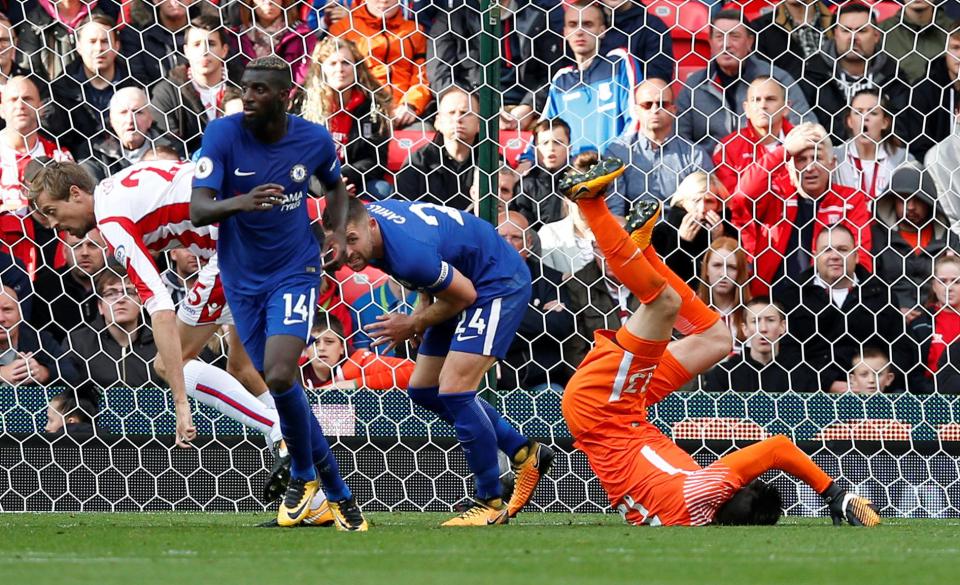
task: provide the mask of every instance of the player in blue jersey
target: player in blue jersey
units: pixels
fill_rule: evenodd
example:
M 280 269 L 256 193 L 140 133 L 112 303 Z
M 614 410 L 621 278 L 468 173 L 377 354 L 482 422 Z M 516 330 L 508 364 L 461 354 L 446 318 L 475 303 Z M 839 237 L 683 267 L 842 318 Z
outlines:
M 348 204 L 346 231 L 346 264 L 355 271 L 371 264 L 393 276 L 405 287 L 421 291 L 421 301 L 411 315 L 396 313 L 378 316 L 378 322 L 366 327 L 375 345 L 396 345 L 419 337 L 418 359 L 407 391 L 411 399 L 453 425 L 476 481 L 476 500 L 464 513 L 446 522 L 443 526 L 481 526 L 506 523 L 529 501 L 540 479 L 547 473 L 555 456 L 549 447 L 522 437 L 492 406 L 477 397 L 477 388 L 497 358 L 504 358 L 528 307 L 531 291 L 530 273 L 518 253 L 498 235 L 493 226 L 471 215 L 452 208 L 423 203 L 384 201 L 366 206 L 353 198 Z M 515 490 L 508 504 L 502 501 L 497 449 L 510 456 L 516 472 Z M 335 227 L 334 218 L 325 214 L 323 219 L 325 232 Z
M 340 167 L 333 140 L 325 128 L 286 113 L 292 83 L 289 65 L 279 58 L 267 57 L 251 61 L 242 76 L 243 113 L 211 121 L 205 132 L 202 145 L 203 154 L 196 166 L 191 203 L 191 221 L 198 226 L 219 222 L 218 254 L 222 282 L 241 340 L 256 368 L 261 372 L 275 400 L 283 434 L 291 459 L 290 480 L 279 509 L 277 523 L 281 526 L 297 526 L 309 515 L 312 502 L 322 482 L 338 530 L 366 530 L 367 524 L 341 474 L 299 381 L 298 361 L 310 333 L 322 270 L 320 248 L 311 228 L 305 203 L 310 177 L 315 175 L 325 187 L 334 231 L 326 246 L 331 258 L 337 259 L 342 251 L 347 194 L 341 180 Z

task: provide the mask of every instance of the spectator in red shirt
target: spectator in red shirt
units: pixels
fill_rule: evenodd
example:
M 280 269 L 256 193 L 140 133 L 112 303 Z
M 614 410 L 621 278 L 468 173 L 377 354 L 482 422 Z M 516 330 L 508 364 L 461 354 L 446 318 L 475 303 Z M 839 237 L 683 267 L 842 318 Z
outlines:
M 832 144 L 823 125 L 801 124 L 792 130 L 780 145 L 765 153 L 743 171 L 737 191 L 728 202 L 732 222 L 740 230 L 742 246 L 753 259 L 755 276 L 752 285 L 754 294 L 766 294 L 770 286 L 796 278 L 811 266 L 813 245 L 817 236 L 825 227 L 841 224 L 855 235 L 860 264 L 872 271 L 871 242 L 872 217 L 865 194 L 858 190 L 833 183 L 831 175 L 836 165 Z
M 786 118 L 787 108 L 786 90 L 780 82 L 769 76 L 760 76 L 750 83 L 743 106 L 748 122 L 744 127 L 722 139 L 715 149 L 713 155 L 714 172 L 730 193 L 734 192 L 744 169 L 755 161 L 759 155 L 772 149 L 781 144 L 783 139 L 793 128 L 793 124 Z
M 0 209 L 0 239 L 3 243 L 1 250 L 11 253 L 23 263 L 32 279 L 38 267 L 37 228 L 29 214 L 29 207 L 23 190 L 24 172 L 28 163 L 35 157 L 45 156 L 57 161 L 72 160 L 71 154 L 40 134 L 40 117 L 42 106 L 39 90 L 34 82 L 26 77 L 14 77 L 7 82 L 0 100 L 0 113 L 6 122 L 6 126 L 0 133 Z

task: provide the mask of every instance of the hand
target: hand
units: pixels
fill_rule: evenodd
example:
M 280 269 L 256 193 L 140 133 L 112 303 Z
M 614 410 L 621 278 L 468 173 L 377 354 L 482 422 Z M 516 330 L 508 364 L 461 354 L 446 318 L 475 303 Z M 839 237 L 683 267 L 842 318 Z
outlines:
M 529 117 L 533 112 L 532 108 L 528 105 L 518 105 L 509 112 L 504 109 L 500 111 L 500 130 L 512 130 L 518 128 L 522 129 L 526 127 Z
M 837 380 L 832 383 L 829 389 L 829 393 L 846 393 L 849 389 L 848 382 Z
M 344 263 L 346 254 L 346 243 L 345 234 L 340 231 L 325 231 L 325 235 L 322 256 L 324 270 L 337 270 Z
M 176 446 L 183 448 L 188 448 L 190 442 L 196 438 L 197 433 L 192 418 L 189 402 L 183 401 L 175 404 L 176 424 Z
M 398 107 L 395 111 L 393 117 L 393 125 L 395 129 L 401 129 L 414 123 L 418 120 L 416 113 L 409 105 L 404 104 Z
M 234 204 L 238 210 L 243 212 L 254 211 L 266 211 L 271 209 L 275 206 L 282 204 L 284 200 L 283 187 L 277 184 L 264 184 L 256 187 L 248 193 L 234 197 Z
M 566 309 L 565 305 L 561 302 L 556 300 L 552 300 L 543 305 L 542 311 L 545 313 L 552 311 L 561 311 Z
M 368 325 L 363 329 L 373 340 L 370 347 L 377 347 L 384 344 L 388 344 L 384 351 L 388 353 L 398 345 L 414 337 L 417 333 L 415 325 L 416 321 L 412 316 L 399 313 L 390 313 L 377 316 L 377 322 Z
M 335 2 L 332 2 L 323 7 L 323 10 L 327 24 L 333 24 L 347 17 L 349 13 L 345 7 Z
M 683 241 L 692 242 L 699 232 L 702 226 L 694 213 L 687 213 L 683 218 L 680 226 L 678 229 L 679 236 Z
M 702 222 L 708 229 L 712 239 L 718 239 L 724 235 L 724 227 L 720 216 L 716 211 L 710 210 L 712 211 L 707 211 Z
M 807 149 L 816 146 L 825 138 L 825 134 L 813 124 L 808 123 L 799 125 L 792 129 L 785 138 L 783 144 L 786 151 L 790 156 L 795 156 Z
M 352 197 L 356 197 L 356 186 L 345 177 L 342 177 L 342 181 L 344 184 L 346 190 Z
M 918 309 L 914 308 L 905 307 L 901 307 L 900 310 L 903 314 L 905 319 L 905 323 L 908 325 L 914 320 L 919 317 L 921 313 Z

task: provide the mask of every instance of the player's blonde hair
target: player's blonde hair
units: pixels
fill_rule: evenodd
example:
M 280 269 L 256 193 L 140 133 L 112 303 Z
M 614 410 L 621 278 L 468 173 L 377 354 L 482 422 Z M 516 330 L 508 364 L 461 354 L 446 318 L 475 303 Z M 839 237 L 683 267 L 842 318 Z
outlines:
M 356 86 L 369 94 L 373 101 L 380 132 L 389 131 L 388 117 L 392 114 L 392 93 L 390 89 L 380 84 L 372 74 L 356 44 L 349 40 L 333 37 L 328 37 L 316 45 L 311 58 L 311 63 L 304 83 L 305 93 L 300 115 L 305 119 L 317 123 L 326 124 L 328 118 L 339 110 L 336 91 L 327 84 L 322 71 L 321 65 L 324 60 L 343 49 L 348 49 L 354 61 Z

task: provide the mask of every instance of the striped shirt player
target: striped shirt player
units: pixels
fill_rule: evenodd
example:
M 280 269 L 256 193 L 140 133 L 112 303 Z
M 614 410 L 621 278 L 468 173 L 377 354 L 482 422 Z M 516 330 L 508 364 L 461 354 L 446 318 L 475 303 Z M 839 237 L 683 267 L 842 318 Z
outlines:
M 137 163 L 100 182 L 94 193 L 94 209 L 97 225 L 117 261 L 123 265 L 148 313 L 176 309 L 152 254 L 183 247 L 200 259 L 202 266 L 195 283 L 177 310 L 178 320 L 191 327 L 186 335 L 195 339 L 180 339 L 186 353 L 194 353 L 184 346 L 200 348 L 221 325 L 230 326 L 232 335 L 233 317 L 226 302 L 219 274 L 216 251 L 217 226 L 197 227 L 190 222 L 189 209 L 195 165 L 189 162 L 169 161 L 153 161 Z M 281 438 L 276 412 L 245 389 L 243 385 L 226 372 L 193 359 L 184 369 L 187 394 L 238 421 L 262 432 L 276 444 Z M 235 353 L 240 344 L 230 343 L 230 351 Z

